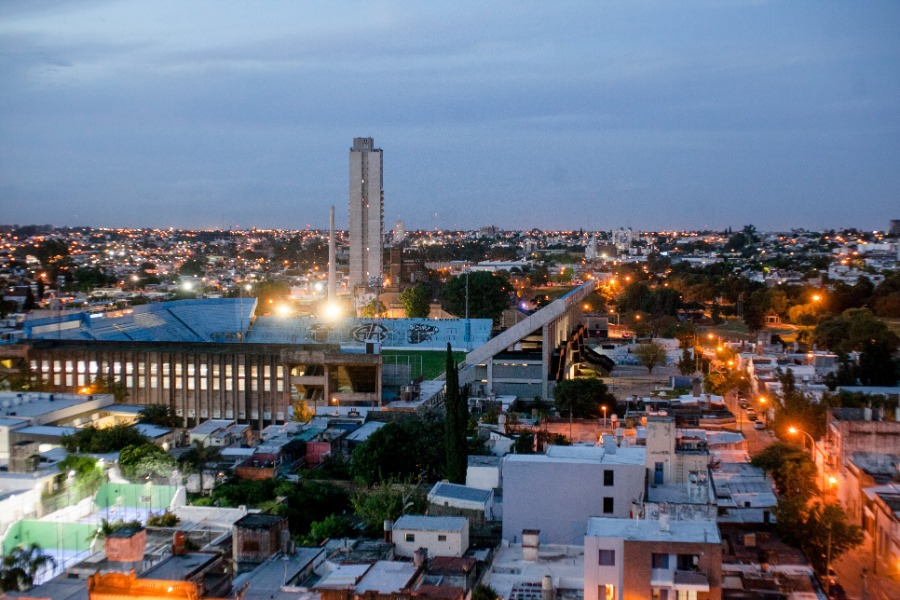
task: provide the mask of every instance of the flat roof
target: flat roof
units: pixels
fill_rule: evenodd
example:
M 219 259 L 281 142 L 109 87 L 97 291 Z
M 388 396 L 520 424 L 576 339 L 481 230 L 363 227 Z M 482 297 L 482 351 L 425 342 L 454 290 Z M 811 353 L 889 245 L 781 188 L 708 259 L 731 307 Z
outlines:
M 646 449 L 641 447 L 617 447 L 614 454 L 605 451 L 602 446 L 595 446 L 550 446 L 545 454 L 514 454 L 505 456 L 503 460 L 515 462 L 540 462 L 582 464 L 607 464 L 644 465 L 646 461 Z
M 463 485 L 455 484 L 444 482 L 438 482 L 428 495 L 429 499 L 433 497 L 439 497 L 479 503 L 485 503 L 492 496 L 492 491 L 470 487 Z
M 468 519 L 464 517 L 436 516 L 424 516 L 404 515 L 394 523 L 394 530 L 410 530 L 458 532 L 468 526 Z
M 53 436 L 74 435 L 78 429 L 71 427 L 44 426 L 30 426 L 15 430 L 16 434 L 34 435 Z
M 284 584 L 290 585 L 300 583 L 290 581 L 301 573 L 319 557 L 324 555 L 326 548 L 316 548 L 298 547 L 295 554 L 286 556 L 280 553 L 275 554 L 252 571 L 238 576 L 232 584 L 233 589 L 238 589 L 246 583 L 250 582 L 249 592 L 253 595 L 264 595 L 268 597 L 272 592 L 280 590 Z
M 46 393 L 30 393 L 0 392 L 0 402 L 4 403 L 0 411 L 4 416 L 33 418 L 49 414 L 53 412 L 99 401 L 101 408 L 113 403 L 113 396 L 109 394 L 86 395 Z M 18 395 L 22 396 L 20 404 L 15 404 Z
M 185 577 L 213 561 L 218 560 L 221 555 L 217 553 L 207 552 L 190 552 L 183 555 L 172 555 L 139 575 L 137 579 L 149 579 L 171 581 L 183 581 Z
M 210 435 L 219 429 L 225 429 L 237 422 L 229 419 L 210 419 L 190 430 L 190 434 Z
M 658 520 L 643 520 L 631 519 L 590 517 L 588 521 L 586 536 L 619 539 L 630 541 L 694 543 L 701 543 L 720 544 L 721 540 L 717 524 L 711 521 L 669 521 L 669 531 L 662 531 Z
M 378 561 L 369 570 L 356 586 L 355 593 L 361 593 L 372 591 L 384 594 L 388 594 L 407 589 L 419 570 L 413 562 L 386 561 Z

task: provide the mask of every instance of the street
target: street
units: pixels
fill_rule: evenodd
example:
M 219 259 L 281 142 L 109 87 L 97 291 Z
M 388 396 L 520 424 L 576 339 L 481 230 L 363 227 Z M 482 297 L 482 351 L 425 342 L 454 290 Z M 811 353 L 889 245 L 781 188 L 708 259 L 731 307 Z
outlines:
M 748 443 L 748 451 L 751 457 L 756 453 L 762 450 L 777 440 L 769 431 L 755 429 L 754 422 L 747 419 L 746 412 L 739 406 L 737 396 L 733 393 L 729 393 L 726 397 L 726 403 L 729 409 L 734 413 L 737 420 L 737 426 L 735 429 L 741 432 L 744 436 Z
M 895 600 L 900 599 L 900 584 L 885 577 L 872 574 L 873 561 L 871 552 L 865 549 L 867 543 L 859 548 L 846 554 L 833 564 L 833 568 L 840 584 L 844 587 L 849 599 L 857 600 L 862 598 L 862 568 L 868 567 L 868 599 L 873 600 Z

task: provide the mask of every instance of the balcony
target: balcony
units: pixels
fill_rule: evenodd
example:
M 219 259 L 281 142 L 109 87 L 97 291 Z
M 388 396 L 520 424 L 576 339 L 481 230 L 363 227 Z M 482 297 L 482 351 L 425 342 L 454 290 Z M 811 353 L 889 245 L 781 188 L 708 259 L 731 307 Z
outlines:
M 707 573 L 703 571 L 675 571 L 674 574 L 673 588 L 676 590 L 687 591 L 706 592 L 710 591 Z

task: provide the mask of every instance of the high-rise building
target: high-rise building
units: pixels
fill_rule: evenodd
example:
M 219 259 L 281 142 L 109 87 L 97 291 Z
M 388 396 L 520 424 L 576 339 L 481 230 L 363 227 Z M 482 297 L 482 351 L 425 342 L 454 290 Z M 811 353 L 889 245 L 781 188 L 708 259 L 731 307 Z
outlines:
M 350 287 L 352 291 L 360 286 L 377 285 L 382 275 L 384 227 L 383 216 L 383 173 L 382 150 L 374 148 L 374 138 L 354 138 L 349 157 L 350 169 L 349 204 Z
M 889 233 L 891 235 L 900 235 L 900 219 L 896 220 L 890 220 L 890 224 Z
M 402 243 L 405 239 L 406 235 L 405 230 L 405 223 L 398 218 L 395 222 L 393 228 L 393 238 L 392 243 L 396 245 Z

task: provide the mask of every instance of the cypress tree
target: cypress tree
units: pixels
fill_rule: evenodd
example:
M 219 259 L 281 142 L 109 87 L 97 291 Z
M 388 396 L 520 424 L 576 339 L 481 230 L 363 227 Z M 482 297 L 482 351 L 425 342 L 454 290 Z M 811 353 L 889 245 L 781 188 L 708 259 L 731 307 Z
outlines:
M 446 472 L 448 480 L 452 483 L 464 483 L 467 469 L 467 452 L 466 429 L 468 422 L 468 415 L 467 402 L 460 396 L 458 369 L 452 354 L 451 346 L 448 342 L 447 353 L 445 411 L 445 438 L 447 457 Z

